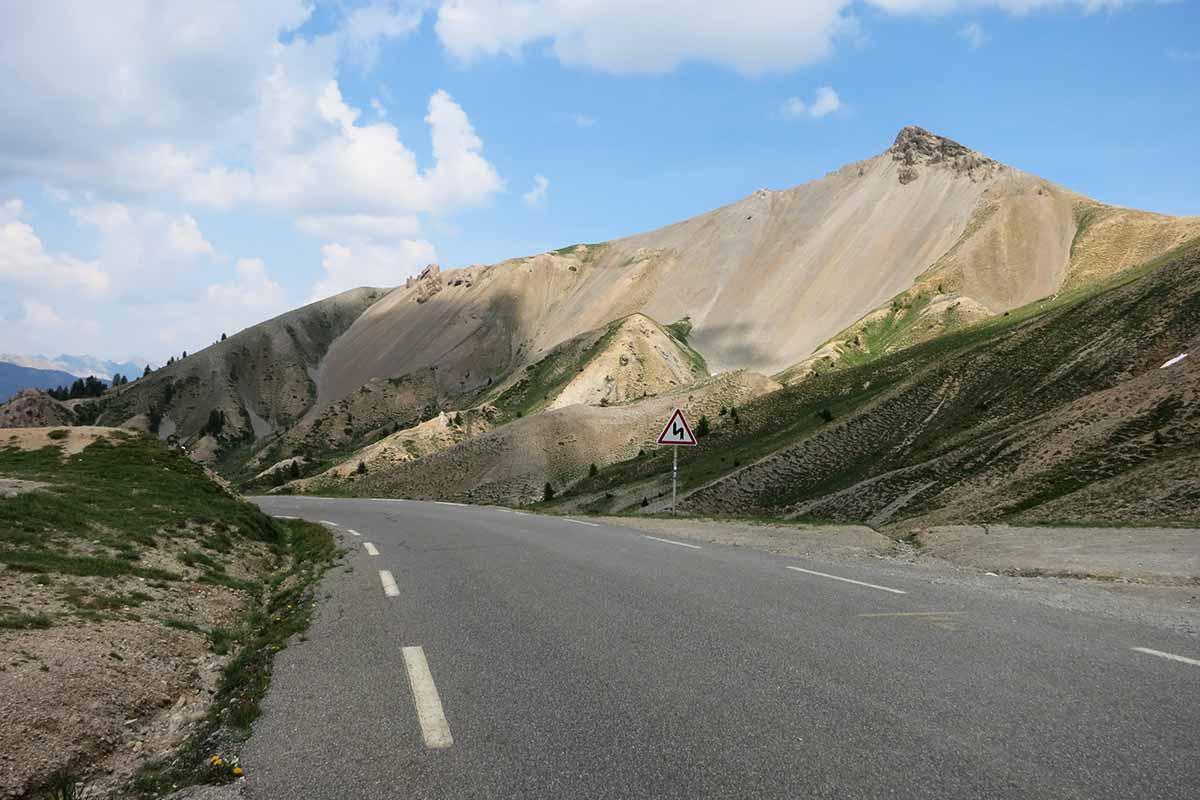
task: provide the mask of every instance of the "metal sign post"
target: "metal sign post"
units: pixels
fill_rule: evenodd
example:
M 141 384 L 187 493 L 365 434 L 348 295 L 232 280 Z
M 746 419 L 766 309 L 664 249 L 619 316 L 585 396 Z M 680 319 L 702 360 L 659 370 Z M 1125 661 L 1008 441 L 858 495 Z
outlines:
M 658 445 L 673 445 L 672 494 L 671 512 L 673 516 L 676 512 L 678 469 L 678 446 L 695 446 L 697 441 L 681 410 L 676 408 L 670 419 L 657 440 Z

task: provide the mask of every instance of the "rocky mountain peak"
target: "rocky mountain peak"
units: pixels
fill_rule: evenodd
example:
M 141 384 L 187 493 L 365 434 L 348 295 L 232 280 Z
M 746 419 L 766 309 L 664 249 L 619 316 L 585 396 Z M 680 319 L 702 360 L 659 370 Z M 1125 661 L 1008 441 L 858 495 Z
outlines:
M 894 160 L 902 165 L 899 171 L 899 179 L 902 184 L 910 183 L 920 177 L 920 166 L 939 166 L 953 170 L 956 175 L 964 175 L 974 181 L 990 177 L 1000 166 L 997 162 L 957 142 L 930 132 L 917 126 L 905 126 L 898 134 L 893 144 L 887 152 L 891 154 Z

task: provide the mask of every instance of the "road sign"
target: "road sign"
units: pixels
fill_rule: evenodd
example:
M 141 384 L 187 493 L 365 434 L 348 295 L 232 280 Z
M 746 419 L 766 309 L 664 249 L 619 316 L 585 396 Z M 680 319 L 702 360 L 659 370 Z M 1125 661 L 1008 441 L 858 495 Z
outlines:
M 676 409 L 669 421 L 658 438 L 657 443 L 662 445 L 693 446 L 697 445 L 697 441 L 680 409 Z

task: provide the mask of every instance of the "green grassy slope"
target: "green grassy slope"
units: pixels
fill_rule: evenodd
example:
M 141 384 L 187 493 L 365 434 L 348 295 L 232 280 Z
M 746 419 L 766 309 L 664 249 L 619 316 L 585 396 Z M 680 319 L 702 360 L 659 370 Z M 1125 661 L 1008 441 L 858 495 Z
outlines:
M 225 664 L 211 707 L 180 750 L 146 768 L 126 795 L 159 796 L 174 785 L 232 780 L 231 768 L 214 769 L 206 761 L 216 741 L 231 749 L 247 737 L 268 686 L 273 655 L 308 624 L 316 581 L 338 552 L 327 530 L 306 522 L 274 520 L 208 478 L 203 468 L 153 437 L 113 430 L 73 455 L 62 450 L 77 431 L 50 431 L 45 448 L 26 450 L 0 434 L 0 478 L 41 484 L 40 488 L 0 499 L 0 585 L 7 587 L 0 605 L 0 634 L 34 638 L 46 631 L 68 648 L 76 635 L 83 641 L 106 636 L 117 642 L 158 642 L 161 648 L 109 655 L 130 669 L 162 669 L 166 675 L 182 644 L 163 644 L 164 628 L 174 637 L 192 637 Z M 47 744 L 47 756 L 86 784 L 91 766 L 106 757 L 111 742 L 98 734 L 64 745 Z M 130 714 L 140 717 L 150 710 L 125 708 L 112 720 L 80 708 L 77 713 L 93 713 L 88 725 L 99 732 L 121 728 Z M 64 698 L 88 697 L 78 674 L 62 675 Z M 16 775 L 32 793 L 53 776 L 43 774 Z M 27 708 L 30 719 L 17 721 L 37 728 L 41 714 L 56 714 L 55 708 Z M 203 613 L 211 597 L 227 613 L 215 618 Z M 0 639 L 0 647 L 36 647 L 26 639 Z

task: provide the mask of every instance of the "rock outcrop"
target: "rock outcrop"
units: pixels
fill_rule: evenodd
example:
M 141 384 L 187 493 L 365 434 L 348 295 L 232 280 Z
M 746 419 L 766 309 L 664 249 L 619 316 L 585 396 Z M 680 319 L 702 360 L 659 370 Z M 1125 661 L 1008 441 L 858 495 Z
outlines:
M 893 159 L 903 165 L 898 172 L 899 182 L 905 185 L 919 179 L 921 166 L 942 166 L 951 170 L 957 175 L 967 177 L 973 181 L 985 179 L 994 175 L 1001 167 L 999 163 L 953 140 L 937 135 L 917 126 L 907 126 L 900 131 L 889 151 Z
M 42 391 L 31 389 L 20 392 L 0 407 L 0 428 L 17 428 L 48 427 L 73 424 L 75 420 L 73 412 L 65 405 Z

